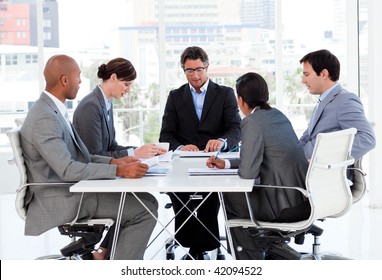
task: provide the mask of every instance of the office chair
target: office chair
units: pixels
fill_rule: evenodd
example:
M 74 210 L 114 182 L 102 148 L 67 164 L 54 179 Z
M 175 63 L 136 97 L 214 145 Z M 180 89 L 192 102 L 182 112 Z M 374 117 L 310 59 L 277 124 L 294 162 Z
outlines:
M 314 240 L 312 246 L 312 253 L 303 253 L 302 256 L 303 259 L 321 259 L 325 260 L 336 259 L 348 259 L 337 255 L 333 255 L 321 253 L 320 248 L 320 242 L 319 237 L 323 234 L 323 229 L 313 224 L 309 230 L 300 235 L 295 236 L 295 243 L 301 245 L 303 244 L 305 239 L 305 235 L 310 234 L 313 236 Z M 348 167 L 347 170 L 352 170 L 352 179 L 350 184 L 350 188 L 352 196 L 352 204 L 359 202 L 366 192 L 366 182 L 365 178 L 366 174 L 362 168 L 362 158 L 355 160 L 354 164 Z
M 353 202 L 353 198 L 350 188 L 352 183 L 346 176 L 347 167 L 353 164 L 354 160 L 350 155 L 356 129 L 352 128 L 329 133 L 320 133 L 317 138 L 313 153 L 309 165 L 306 177 L 306 190 L 292 186 L 281 186 L 255 185 L 254 188 L 268 188 L 293 189 L 302 193 L 309 201 L 311 208 L 310 216 L 305 220 L 294 222 L 286 222 L 282 223 L 274 222 L 267 222 L 256 220 L 255 215 L 251 206 L 250 196 L 247 192 L 246 195 L 250 219 L 226 219 L 226 227 L 229 244 L 236 250 L 231 250 L 232 255 L 235 260 L 235 251 L 239 252 L 245 249 L 235 245 L 232 240 L 230 229 L 235 227 L 254 228 L 257 233 L 256 238 L 267 241 L 271 234 L 273 241 L 268 243 L 264 242 L 263 247 L 261 248 L 264 258 L 271 257 L 277 259 L 342 259 L 341 257 L 320 255 L 318 238 L 324 231 L 312 223 L 318 220 L 324 221 L 327 218 L 336 218 L 341 216 L 348 212 Z M 315 240 L 312 254 L 293 252 L 295 250 L 289 251 L 284 251 L 278 247 L 278 244 L 289 242 L 291 238 L 295 238 L 296 243 L 300 242 L 306 234 L 312 234 Z
M 74 260 L 91 259 L 91 253 L 94 249 L 94 246 L 100 242 L 105 232 L 111 227 L 114 222 L 112 219 L 92 219 L 85 221 L 77 221 L 77 216 L 73 222 L 64 224 L 58 227 L 60 233 L 72 238 L 72 242 L 60 250 L 62 255 L 51 255 L 41 257 L 37 259 L 56 259 L 65 260 L 63 259 Z M 27 172 L 20 143 L 20 126 L 7 131 L 7 133 L 13 153 L 14 158 L 8 161 L 11 164 L 16 164 L 20 176 L 20 180 L 16 195 L 15 207 L 17 213 L 21 219 L 25 220 L 27 213 L 27 209 L 25 206 L 25 197 L 29 186 L 37 185 L 42 187 L 50 185 L 65 185 L 69 187 L 73 184 L 65 183 L 28 183 L 27 176 Z

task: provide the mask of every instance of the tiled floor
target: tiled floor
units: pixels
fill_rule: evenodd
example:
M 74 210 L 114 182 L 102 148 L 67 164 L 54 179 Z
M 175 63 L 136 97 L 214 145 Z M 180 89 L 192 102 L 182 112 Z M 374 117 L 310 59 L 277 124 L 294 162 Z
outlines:
M 353 205 L 351 211 L 342 217 L 334 219 L 329 219 L 323 222 L 317 222 L 317 225 L 324 229 L 324 233 L 320 239 L 322 252 L 332 253 L 359 260 L 382 260 L 382 209 L 372 209 L 368 207 L 368 198 L 367 194 L 360 203 Z M 15 194 L 0 194 L 0 259 L 5 260 L 30 260 L 45 255 L 55 254 L 59 253 L 59 249 L 68 244 L 69 238 L 60 236 L 56 228 L 41 236 L 35 237 L 23 236 L 23 222 L 17 215 L 14 209 Z M 162 246 L 169 235 L 162 234 L 147 251 L 145 258 L 165 259 L 165 250 Z M 160 210 L 161 221 L 168 222 L 172 213 L 172 209 L 164 209 L 164 205 L 169 201 L 167 196 L 162 194 L 158 194 L 157 198 L 163 206 Z M 296 245 L 292 243 L 292 246 L 299 251 L 310 252 L 313 238 L 309 235 L 305 241 L 305 245 Z M 185 252 L 181 247 L 176 250 L 176 259 L 180 258 Z M 228 254 L 226 259 L 231 259 Z M 172 224 L 168 230 L 172 230 Z M 159 225 L 155 231 L 159 231 Z

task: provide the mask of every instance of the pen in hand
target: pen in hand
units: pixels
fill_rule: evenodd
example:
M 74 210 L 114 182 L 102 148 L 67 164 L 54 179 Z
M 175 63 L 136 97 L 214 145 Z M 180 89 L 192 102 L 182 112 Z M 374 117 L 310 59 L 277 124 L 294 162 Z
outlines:
M 227 140 L 228 139 L 224 139 L 224 140 L 217 152 L 214 157 L 214 159 L 217 159 L 218 156 L 221 152 Z
M 227 153 L 235 152 L 236 150 L 240 149 L 240 146 L 236 146 L 236 147 L 228 151 Z

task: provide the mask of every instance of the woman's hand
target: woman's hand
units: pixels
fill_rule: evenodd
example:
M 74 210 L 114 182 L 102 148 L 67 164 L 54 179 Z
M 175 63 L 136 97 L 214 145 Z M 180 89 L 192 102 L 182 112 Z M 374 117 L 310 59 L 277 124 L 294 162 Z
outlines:
M 214 159 L 216 158 L 213 156 L 211 156 L 206 162 L 207 167 L 211 168 L 215 168 L 224 169 L 225 167 L 225 161 L 219 158 Z
M 153 144 L 145 144 L 140 147 L 135 149 L 134 151 L 134 155 L 139 158 L 149 158 L 153 157 L 157 155 L 161 155 L 166 153 L 167 151 L 167 150 Z

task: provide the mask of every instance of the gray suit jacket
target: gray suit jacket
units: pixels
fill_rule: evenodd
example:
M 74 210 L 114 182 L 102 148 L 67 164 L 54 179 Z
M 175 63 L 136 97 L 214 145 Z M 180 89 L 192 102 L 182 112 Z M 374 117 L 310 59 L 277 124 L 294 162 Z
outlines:
M 358 96 L 342 88 L 342 86 L 338 84 L 324 99 L 317 108 L 314 118 L 310 123 L 307 130 L 303 134 L 300 141 L 307 159 L 311 158 L 316 139 L 317 134 L 323 132 L 323 133 L 337 131 L 353 127 L 357 128 L 352 150 L 352 155 L 355 159 L 359 159 L 369 151 L 374 148 L 376 143 L 373 129 L 368 120 L 366 119 L 362 103 Z
M 300 187 L 305 189 L 305 179 L 308 163 L 301 148 L 297 137 L 290 122 L 285 115 L 276 109 L 264 110 L 257 108 L 252 114 L 244 118 L 241 123 L 242 143 L 240 151 L 240 160 L 231 160 L 231 168 L 239 167 L 239 174 L 241 178 L 250 179 L 256 179 L 256 183 L 264 185 L 289 186 Z M 258 214 L 257 219 L 264 221 L 274 221 L 283 216 L 283 211 L 289 211 L 294 208 L 298 209 L 288 218 L 289 220 L 305 218 L 309 212 L 309 208 L 300 208 L 305 202 L 303 197 L 298 191 L 278 190 L 267 188 L 255 188 L 252 192 L 252 206 Z M 245 216 L 244 212 L 241 217 Z
M 102 92 L 97 85 L 93 91 L 93 92 L 84 97 L 76 109 L 73 116 L 73 124 L 81 138 L 91 154 L 108 156 L 116 158 L 123 157 L 128 155 L 127 149 L 135 147 L 119 145 L 115 139 L 115 132 L 113 116 L 113 105 L 108 114 L 105 102 Z
M 52 100 L 44 92 L 29 111 L 21 129 L 21 145 L 27 169 L 28 182 L 75 182 L 85 179 L 115 178 L 116 166 L 108 164 L 112 158 L 108 157 L 90 155 L 87 149 L 76 132 L 72 136 L 65 120 Z M 80 199 L 80 194 L 70 193 L 68 187 L 58 186 L 30 186 L 27 195 L 26 203 L 28 208 L 25 229 L 25 235 L 38 235 L 52 228 L 73 220 L 76 215 Z M 86 203 L 88 208 L 84 210 L 90 216 L 94 213 L 97 203 Z M 89 200 L 96 199 L 94 194 L 89 194 L 86 199 Z

